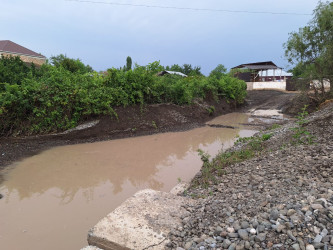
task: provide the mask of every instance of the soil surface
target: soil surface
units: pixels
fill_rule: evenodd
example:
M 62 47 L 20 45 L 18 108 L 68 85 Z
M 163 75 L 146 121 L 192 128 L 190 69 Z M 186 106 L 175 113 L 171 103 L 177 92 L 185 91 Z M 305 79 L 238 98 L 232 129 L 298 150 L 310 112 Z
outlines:
M 245 103 L 241 106 L 237 106 L 233 103 L 228 103 L 224 101 L 217 102 L 213 100 L 197 101 L 193 105 L 179 106 L 172 104 L 161 104 L 141 106 L 121 107 L 114 109 L 118 115 L 118 118 L 107 116 L 93 117 L 86 122 L 99 122 L 95 125 L 81 130 L 75 130 L 65 133 L 42 135 L 23 137 L 4 137 L 0 138 L 0 171 L 10 164 L 23 158 L 37 154 L 42 151 L 52 147 L 66 145 L 91 142 L 146 135 L 157 133 L 175 131 L 182 131 L 205 125 L 204 124 L 209 120 L 217 116 L 235 111 L 240 112 L 245 112 L 250 109 L 258 108 L 263 109 L 280 109 L 285 110 L 290 104 L 295 93 L 285 92 L 273 90 L 263 90 L 259 91 L 249 91 Z M 0 184 L 2 179 L 0 174 Z
M 308 116 L 300 131 L 306 131 L 300 138 L 306 139 L 302 142 L 295 142 L 298 138 L 292 128 L 299 127 L 296 120 L 270 131 L 263 131 L 262 134 L 269 133 L 273 135 L 265 144 L 265 150 L 256 157 L 251 159 L 225 168 L 225 174 L 217 178 L 217 182 L 205 188 L 193 186 L 186 191 L 184 195 L 196 198 L 196 203 L 185 206 L 191 215 L 182 218 L 182 225 L 171 232 L 166 248 L 179 250 L 186 249 L 286 249 L 304 250 L 323 249 L 333 249 L 333 102 L 328 102 L 318 111 Z M 195 178 L 195 182 L 200 182 L 200 173 Z M 237 146 L 230 150 L 239 150 L 241 146 Z

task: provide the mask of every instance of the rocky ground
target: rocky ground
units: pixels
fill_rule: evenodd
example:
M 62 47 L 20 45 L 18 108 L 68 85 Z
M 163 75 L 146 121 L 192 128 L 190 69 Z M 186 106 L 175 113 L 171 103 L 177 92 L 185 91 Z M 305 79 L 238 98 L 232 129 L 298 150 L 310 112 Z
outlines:
M 297 126 L 294 121 L 269 132 L 274 134 L 265 144 L 265 150 L 257 157 L 226 168 L 226 174 L 218 178 L 217 184 L 212 184 L 208 188 L 192 187 L 185 194 L 192 197 L 203 197 L 197 199 L 195 205 L 187 205 L 186 209 L 190 212 L 190 216 L 182 217 L 182 226 L 171 231 L 166 249 L 279 249 L 333 249 L 333 103 L 307 117 L 308 121 L 304 127 L 311 135 L 314 144 L 292 144 L 294 132 L 290 129 Z

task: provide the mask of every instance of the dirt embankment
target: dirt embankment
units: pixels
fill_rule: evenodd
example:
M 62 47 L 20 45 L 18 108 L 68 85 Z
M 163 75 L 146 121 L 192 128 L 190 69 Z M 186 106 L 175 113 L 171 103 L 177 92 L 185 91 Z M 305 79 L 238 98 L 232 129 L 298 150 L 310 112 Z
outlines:
M 234 104 L 221 101 L 218 103 L 213 100 L 199 101 L 192 105 L 180 106 L 169 104 L 161 104 L 141 106 L 121 107 L 117 108 L 118 119 L 109 116 L 93 117 L 89 121 L 100 121 L 94 126 L 86 129 L 73 131 L 68 133 L 25 137 L 8 137 L 0 138 L 0 170 L 13 162 L 38 153 L 43 150 L 56 146 L 123 138 L 172 131 L 180 131 L 202 126 L 207 121 L 217 116 L 235 111 L 242 112 L 258 107 L 261 109 L 283 109 L 288 105 L 295 94 L 271 90 L 264 90 L 262 91 L 250 91 L 244 105 L 238 107 Z

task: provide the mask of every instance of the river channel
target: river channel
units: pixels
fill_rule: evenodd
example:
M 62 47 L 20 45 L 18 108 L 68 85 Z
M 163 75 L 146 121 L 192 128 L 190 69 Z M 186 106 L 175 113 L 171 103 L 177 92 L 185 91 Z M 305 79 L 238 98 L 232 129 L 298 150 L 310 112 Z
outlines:
M 0 248 L 11 250 L 30 250 L 34 249 L 63 250 L 79 249 L 87 245 L 86 238 L 88 230 L 92 227 L 102 218 L 139 190 L 147 188 L 164 191 L 169 191 L 180 181 L 190 181 L 200 169 L 202 163 L 196 150 L 201 149 L 213 156 L 220 151 L 232 146 L 237 136 L 244 137 L 253 135 L 256 131 L 247 126 L 240 124 L 248 124 L 251 119 L 248 114 L 240 113 L 231 113 L 217 118 L 207 123 L 216 125 L 233 126 L 234 129 L 217 126 L 213 127 L 207 126 L 183 132 L 164 133 L 147 136 L 67 146 L 56 147 L 16 163 L 9 167 L 4 181 L 0 187 L 0 193 L 4 196 L 0 201 Z

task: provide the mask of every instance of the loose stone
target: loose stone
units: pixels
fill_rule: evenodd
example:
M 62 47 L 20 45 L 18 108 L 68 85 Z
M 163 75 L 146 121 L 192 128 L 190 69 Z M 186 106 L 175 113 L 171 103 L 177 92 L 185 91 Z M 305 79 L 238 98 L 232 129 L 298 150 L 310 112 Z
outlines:
M 235 250 L 236 249 L 236 245 L 237 244 L 233 243 L 229 246 L 228 250 Z
M 271 220 L 275 220 L 274 221 L 278 219 L 279 217 L 279 211 L 277 209 L 273 209 L 270 213 L 269 219 Z
M 242 221 L 241 223 L 241 227 L 242 229 L 246 229 L 250 227 L 249 223 L 246 221 Z
M 329 231 L 325 228 L 321 231 L 320 235 L 324 238 L 326 235 L 327 237 L 328 232 Z
M 315 243 L 320 243 L 323 237 L 322 236 L 318 234 L 319 235 L 316 235 L 315 239 L 312 241 Z
M 223 242 L 222 247 L 226 249 L 227 248 L 233 243 L 228 239 L 225 239 Z
M 293 231 L 288 230 L 287 233 L 287 234 L 291 240 L 296 241 L 296 239 L 292 232 Z
M 315 210 L 319 209 L 323 209 L 323 206 L 320 204 L 311 204 L 311 208 Z
M 257 229 L 258 232 L 261 233 L 259 232 L 264 232 L 265 230 L 265 226 L 263 225 L 259 225 Z
M 238 232 L 239 237 L 243 239 L 244 240 L 248 240 L 249 238 L 247 230 L 243 229 L 239 229 Z
M 295 211 L 297 210 L 291 209 L 290 208 L 287 212 L 287 216 L 289 216 L 289 217 L 297 212 Z
M 292 247 L 294 250 L 300 250 L 300 248 L 299 244 L 295 243 L 297 244 L 293 244 Z
M 309 244 L 309 245 L 306 246 L 306 250 L 315 250 L 314 246 Z
M 231 238 L 238 238 L 239 236 L 239 234 L 237 233 L 230 233 L 227 235 Z
M 265 240 L 266 238 L 266 233 L 261 233 L 259 234 L 255 237 L 256 242 L 257 241 L 260 241 L 261 242 Z

